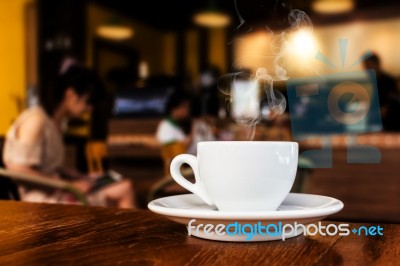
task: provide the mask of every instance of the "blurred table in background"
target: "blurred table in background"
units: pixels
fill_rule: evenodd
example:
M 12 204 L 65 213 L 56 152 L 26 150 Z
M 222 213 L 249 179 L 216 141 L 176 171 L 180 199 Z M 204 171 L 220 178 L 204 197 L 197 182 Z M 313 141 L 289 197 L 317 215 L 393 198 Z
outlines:
M 332 136 L 332 144 L 333 148 L 346 148 L 349 141 L 351 142 L 356 140 L 358 144 L 363 145 L 370 145 L 375 147 L 379 149 L 400 149 L 400 133 L 375 133 L 373 134 L 364 134 L 356 136 L 357 135 L 351 136 Z M 308 149 L 321 147 L 322 143 L 321 137 L 316 136 L 315 138 L 311 138 L 298 143 L 303 147 Z
M 110 157 L 123 157 L 146 158 L 160 158 L 160 147 L 155 138 L 155 133 L 158 125 L 161 120 L 162 119 L 157 118 L 153 119 L 111 119 L 109 126 L 110 133 L 107 141 Z
M 126 156 L 146 158 L 160 157 L 160 146 L 156 139 L 155 139 L 154 135 L 134 134 L 126 135 L 110 135 L 107 142 L 109 153 L 111 157 L 116 156 Z

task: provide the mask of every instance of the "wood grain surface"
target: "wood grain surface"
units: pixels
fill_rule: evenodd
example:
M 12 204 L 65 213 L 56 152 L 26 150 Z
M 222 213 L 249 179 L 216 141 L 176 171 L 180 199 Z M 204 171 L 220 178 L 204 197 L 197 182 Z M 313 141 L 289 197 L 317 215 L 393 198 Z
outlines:
M 348 236 L 301 236 L 283 241 L 255 243 L 235 243 L 210 241 L 188 236 L 185 226 L 168 220 L 161 216 L 147 211 L 134 211 L 89 207 L 26 203 L 7 201 L 0 201 L 0 265 L 386 265 L 399 265 L 400 257 L 400 224 L 380 224 L 384 229 L 384 236 L 360 236 L 352 234 Z M 365 224 L 350 224 L 350 228 L 358 227 Z

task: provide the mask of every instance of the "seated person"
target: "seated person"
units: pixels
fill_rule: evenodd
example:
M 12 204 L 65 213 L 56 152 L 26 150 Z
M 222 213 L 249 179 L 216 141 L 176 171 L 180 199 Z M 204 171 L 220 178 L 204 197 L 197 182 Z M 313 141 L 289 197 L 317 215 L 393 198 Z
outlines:
M 374 96 L 379 98 L 380 109 L 383 127 L 384 131 L 400 131 L 400 122 L 398 114 L 400 110 L 399 93 L 395 79 L 383 70 L 379 56 L 375 54 L 372 54 L 365 58 L 364 62 L 364 68 L 367 70 L 375 70 L 376 76 L 376 85 L 375 92 L 377 92 Z
M 199 118 L 193 121 L 190 135 L 185 133 L 182 124 L 189 118 L 190 110 L 190 99 L 185 95 L 181 93 L 174 93 L 169 99 L 166 108 L 167 117 L 160 122 L 157 129 L 156 138 L 161 145 L 162 155 L 165 166 L 165 174 L 169 175 L 169 165 L 171 160 L 176 156 L 183 153 L 197 154 L 196 149 L 197 142 L 204 141 L 212 141 L 216 139 L 214 135 L 215 127 L 211 124 L 213 124 L 211 117 L 205 117 Z
M 164 161 L 165 167 L 165 174 L 169 174 L 169 164 L 172 159 L 177 155 L 182 153 L 186 153 L 191 142 L 191 138 L 184 131 L 182 124 L 189 116 L 190 112 L 190 102 L 189 98 L 185 95 L 181 93 L 173 93 L 168 100 L 166 107 L 166 118 L 162 120 L 158 126 L 156 134 L 156 138 L 161 145 L 162 155 Z
M 46 178 L 65 179 L 65 175 L 61 174 L 64 153 L 63 136 L 62 132 L 65 119 L 78 117 L 90 109 L 89 101 L 96 82 L 93 73 L 83 67 L 72 65 L 63 74 L 59 76 L 55 87 L 53 101 L 42 105 L 29 108 L 20 115 L 8 131 L 4 148 L 3 157 L 7 169 L 17 172 L 41 176 Z M 70 183 L 88 195 L 89 204 L 104 206 L 109 204 L 122 208 L 134 208 L 132 185 L 127 179 L 93 190 L 95 180 L 78 173 L 68 174 Z M 40 189 L 28 186 L 20 186 L 21 198 L 25 201 L 56 203 L 78 203 L 69 193 L 53 189 Z

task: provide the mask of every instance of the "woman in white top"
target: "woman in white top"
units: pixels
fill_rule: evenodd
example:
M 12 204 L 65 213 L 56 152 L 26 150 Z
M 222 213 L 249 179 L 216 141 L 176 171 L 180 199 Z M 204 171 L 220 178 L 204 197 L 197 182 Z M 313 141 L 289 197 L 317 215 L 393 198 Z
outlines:
M 36 175 L 52 179 L 60 179 L 67 178 L 61 172 L 64 154 L 64 148 L 62 134 L 62 126 L 64 119 L 72 117 L 78 117 L 90 109 L 89 100 L 95 85 L 95 78 L 89 70 L 79 66 L 72 66 L 58 78 L 54 91 L 53 101 L 44 105 L 29 108 L 18 117 L 9 130 L 7 135 L 3 153 L 3 158 L 7 168 L 17 172 Z M 134 207 L 132 186 L 128 180 L 115 183 L 93 192 L 95 180 L 90 178 L 75 171 L 69 171 L 69 181 L 87 195 L 91 205 L 108 205 L 108 203 L 121 208 L 129 208 Z M 44 190 L 29 186 L 20 186 L 21 200 L 28 201 L 55 203 L 78 203 L 68 193 L 52 189 Z
M 178 154 L 187 153 L 189 145 L 191 141 L 189 136 L 185 133 L 181 125 L 181 123 L 189 117 L 190 109 L 190 103 L 189 98 L 182 94 L 178 93 L 174 93 L 169 99 L 166 108 L 166 118 L 161 121 L 158 126 L 156 134 L 156 138 L 161 146 L 161 155 L 163 159 L 164 163 L 164 172 L 167 176 L 169 172 L 169 165 L 172 159 Z
M 184 143 L 187 145 L 190 141 L 189 137 L 184 132 L 180 124 L 183 121 L 189 117 L 190 111 L 190 103 L 189 98 L 184 95 L 179 93 L 174 93 L 176 94 L 171 95 L 168 101 L 166 108 L 167 117 L 161 121 L 158 126 L 156 134 L 156 138 L 161 145 L 167 145 L 172 144 L 178 142 Z
M 196 154 L 196 146 L 199 141 L 212 141 L 216 139 L 214 135 L 213 129 L 206 118 L 198 119 L 192 121 L 192 127 L 190 135 L 185 134 L 180 124 L 180 122 L 188 118 L 190 111 L 190 102 L 188 97 L 182 94 L 176 93 L 171 96 L 166 107 L 167 113 L 167 117 L 163 120 L 160 123 L 157 130 L 156 137 L 160 144 L 165 147 L 172 144 L 181 143 L 185 145 L 185 149 L 183 152 L 194 154 Z
M 186 135 L 181 125 L 183 121 L 188 120 L 190 113 L 190 100 L 185 94 L 177 92 L 169 98 L 166 108 L 167 117 L 161 121 L 157 128 L 156 137 L 161 146 L 161 153 L 164 163 L 164 171 L 165 175 L 169 175 L 169 166 L 172 159 L 179 154 L 186 153 L 197 154 L 196 147 L 198 141 L 211 141 L 215 139 L 211 131 L 211 127 L 203 120 L 192 121 L 193 123 L 190 135 Z

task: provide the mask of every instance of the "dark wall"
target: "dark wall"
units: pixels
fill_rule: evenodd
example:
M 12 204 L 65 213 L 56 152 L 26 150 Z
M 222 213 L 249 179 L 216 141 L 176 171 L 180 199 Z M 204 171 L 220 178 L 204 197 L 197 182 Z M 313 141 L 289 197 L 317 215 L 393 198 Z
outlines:
M 85 54 L 86 8 L 86 0 L 38 0 L 38 26 L 39 36 L 38 40 L 39 68 L 39 88 L 41 101 L 52 101 L 52 84 L 59 71 L 62 59 L 67 56 L 72 56 L 83 62 Z

